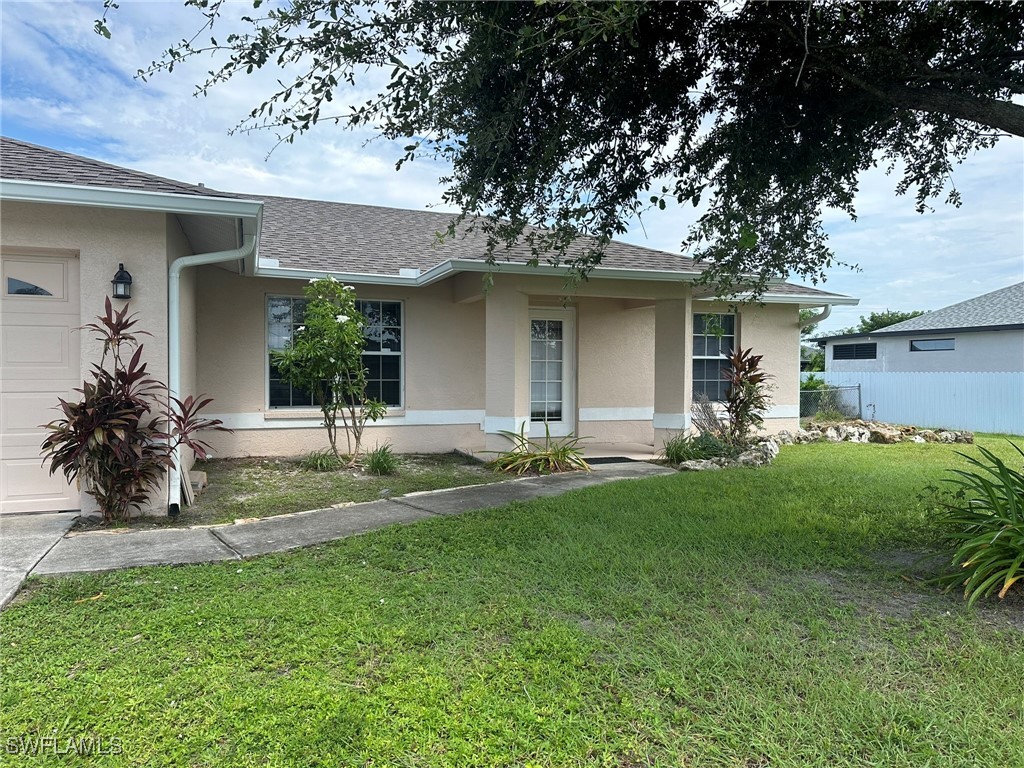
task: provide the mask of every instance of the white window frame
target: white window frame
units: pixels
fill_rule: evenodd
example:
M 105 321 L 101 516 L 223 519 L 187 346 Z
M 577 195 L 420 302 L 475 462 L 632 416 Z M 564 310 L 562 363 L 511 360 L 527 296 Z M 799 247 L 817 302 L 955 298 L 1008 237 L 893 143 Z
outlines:
M 291 413 L 303 416 L 311 412 L 321 413 L 316 405 L 280 406 L 271 406 L 269 390 L 270 384 L 270 325 L 269 304 L 271 299 L 306 300 L 306 297 L 292 294 L 273 294 L 269 293 L 264 296 L 264 387 L 264 400 L 266 413 L 283 414 Z M 364 352 L 364 354 L 381 354 L 385 356 L 397 356 L 399 360 L 399 405 L 389 405 L 387 415 L 398 415 L 404 412 L 406 405 L 405 397 L 406 375 L 406 353 L 407 335 L 406 302 L 400 299 L 369 297 L 357 297 L 356 301 L 377 301 L 400 305 L 402 338 L 400 352 Z
M 731 335 L 734 351 L 739 348 L 739 313 L 721 312 L 692 312 L 691 340 L 696 334 L 697 316 L 715 316 L 719 318 L 733 317 L 733 331 Z M 698 394 L 696 384 L 698 380 L 695 376 L 693 362 L 699 360 L 710 360 L 719 361 L 728 359 L 728 356 L 720 353 L 716 355 L 698 355 L 693 349 L 690 362 L 691 400 L 695 399 Z M 711 403 L 721 403 L 725 400 L 711 399 Z M 718 338 L 711 334 L 703 333 L 704 337 Z M 707 378 L 702 377 L 699 381 L 708 381 Z

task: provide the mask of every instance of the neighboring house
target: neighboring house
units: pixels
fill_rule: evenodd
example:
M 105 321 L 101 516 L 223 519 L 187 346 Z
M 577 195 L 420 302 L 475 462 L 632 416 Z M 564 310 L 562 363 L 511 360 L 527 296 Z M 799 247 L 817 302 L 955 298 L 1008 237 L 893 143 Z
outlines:
M 1024 281 L 869 333 L 824 337 L 816 340 L 825 350 L 826 372 L 1024 372 Z
M 863 405 L 863 416 L 901 424 L 1024 435 L 1024 283 L 1017 284 L 865 334 L 835 336 L 817 340 L 825 349 L 825 379 L 831 386 L 858 387 L 858 399 Z
M 41 424 L 53 418 L 57 397 L 70 395 L 97 358 L 96 344 L 76 329 L 100 312 L 120 263 L 133 276 L 131 306 L 152 336 L 145 341 L 151 371 L 180 393 L 205 393 L 216 399 L 210 410 L 235 432 L 208 434 L 218 456 L 300 455 L 324 443 L 320 415 L 308 398 L 276 377 L 268 352 L 285 346 L 301 319 L 303 286 L 311 279 L 331 275 L 354 286 L 370 323 L 365 357 L 372 393 L 389 403 L 388 416 L 367 428 L 366 445 L 390 441 L 401 452 L 482 451 L 507 446 L 501 430 L 582 434 L 602 443 L 630 442 L 658 446 L 671 434 L 688 428 L 691 399 L 700 390 L 719 400 L 724 352 L 734 346 L 753 347 L 776 382 L 767 429 L 794 429 L 798 418 L 799 309 L 857 303 L 855 299 L 786 283 L 774 284 L 759 306 L 713 302 L 706 288 L 694 286 L 700 266 L 680 255 L 614 242 L 589 280 L 567 291 L 564 268 L 527 266 L 523 249 L 502 253 L 489 292 L 482 289 L 487 266 L 483 236 L 474 233 L 437 242 L 451 215 L 308 200 L 217 192 L 5 138 L 0 145 L 3 346 L 0 350 L 0 511 L 27 511 L 77 508 L 80 494 L 40 467 Z M 708 314 L 719 314 L 725 337 L 704 333 Z M 179 486 L 172 477 L 167 503 L 177 503 Z

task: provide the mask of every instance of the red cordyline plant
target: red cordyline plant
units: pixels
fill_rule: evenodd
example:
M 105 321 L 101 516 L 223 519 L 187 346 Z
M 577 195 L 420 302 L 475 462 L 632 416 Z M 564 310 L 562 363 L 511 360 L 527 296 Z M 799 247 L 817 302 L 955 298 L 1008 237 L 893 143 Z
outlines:
M 729 367 L 723 371 L 723 377 L 729 384 L 725 405 L 728 418 L 728 440 L 734 445 L 743 445 L 751 434 L 764 424 L 764 416 L 771 404 L 771 394 L 773 387 L 770 383 L 772 376 L 759 367 L 764 355 L 754 355 L 751 349 L 734 351 L 729 357 Z
M 170 398 L 166 385 L 149 375 L 142 359 L 143 346 L 137 337 L 152 334 L 132 328 L 138 323 L 127 307 L 115 312 L 108 297 L 105 303 L 105 313 L 79 330 L 91 330 L 104 347 L 100 362 L 92 366 L 91 379 L 83 382 L 78 403 L 60 399 L 61 417 L 44 426 L 49 431 L 41 447 L 51 475 L 59 471 L 97 501 L 105 523 L 129 522 L 132 508 L 139 509 L 148 502 L 152 489 L 167 470 L 173 468 L 175 450 L 183 445 L 205 459 L 210 446 L 193 436 L 203 428 L 223 429 L 220 421 L 202 418 L 198 414 L 212 399 Z

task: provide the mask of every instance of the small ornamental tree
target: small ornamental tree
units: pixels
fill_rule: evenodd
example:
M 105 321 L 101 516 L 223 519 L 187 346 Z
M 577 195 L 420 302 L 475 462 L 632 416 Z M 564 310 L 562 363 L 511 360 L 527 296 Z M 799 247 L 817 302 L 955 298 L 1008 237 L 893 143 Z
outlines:
M 272 359 L 283 380 L 312 394 L 323 415 L 331 449 L 339 458 L 338 441 L 339 418 L 346 437 L 351 467 L 358 461 L 366 421 L 376 421 L 386 413 L 384 402 L 366 397 L 366 371 L 362 359 L 365 318 L 357 309 L 354 290 L 331 277 L 311 281 L 304 290 L 307 300 L 304 324 L 297 329 L 290 344 L 285 350 L 272 353 Z
M 149 333 L 131 330 L 137 323 L 134 315 L 128 315 L 128 306 L 115 312 L 108 297 L 105 303 L 105 313 L 81 330 L 91 330 L 104 347 L 100 362 L 92 366 L 91 379 L 83 382 L 78 403 L 60 399 L 61 417 L 44 426 L 49 431 L 40 448 L 52 474 L 58 470 L 96 500 L 105 523 L 130 521 L 131 508 L 142 509 L 157 482 L 174 464 L 175 451 L 182 445 L 191 449 L 199 459 L 207 456 L 208 444 L 193 437 L 198 430 L 206 428 L 222 429 L 220 421 L 202 418 L 197 415 L 212 399 L 198 400 L 190 396 L 182 400 L 169 396 L 166 385 L 150 376 L 142 359 L 143 347 L 138 338 Z

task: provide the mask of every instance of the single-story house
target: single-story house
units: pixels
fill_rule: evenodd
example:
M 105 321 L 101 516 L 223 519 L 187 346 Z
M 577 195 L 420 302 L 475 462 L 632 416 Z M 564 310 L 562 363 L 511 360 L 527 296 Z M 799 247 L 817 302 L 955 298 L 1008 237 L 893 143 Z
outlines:
M 614 242 L 588 280 L 567 291 L 565 268 L 526 265 L 526 250 L 503 252 L 490 290 L 484 291 L 485 242 L 475 233 L 437 242 L 451 219 L 449 214 L 215 191 L 6 138 L 0 144 L 3 347 L 0 353 L 1 508 L 4 512 L 75 509 L 83 502 L 78 491 L 40 467 L 41 424 L 53 419 L 56 400 L 80 384 L 99 351 L 87 334 L 74 331 L 100 313 L 119 265 L 132 275 L 130 306 L 152 337 L 145 341 L 151 371 L 181 394 L 204 393 L 215 398 L 209 411 L 234 431 L 207 435 L 218 456 L 300 455 L 325 444 L 320 415 L 308 398 L 277 377 L 268 352 L 286 345 L 302 318 L 302 289 L 310 279 L 332 276 L 354 286 L 369 321 L 365 357 L 372 393 L 388 403 L 388 415 L 367 428 L 366 445 L 390 441 L 399 452 L 484 451 L 508 446 L 501 430 L 586 435 L 599 442 L 659 445 L 671 434 L 688 429 L 692 396 L 700 390 L 720 400 L 723 354 L 732 346 L 753 347 L 775 378 L 774 403 L 766 425 L 770 431 L 796 428 L 799 410 L 799 308 L 856 303 L 856 299 L 779 281 L 758 304 L 730 305 L 695 283 L 700 265 L 678 254 Z M 178 503 L 180 485 L 173 477 L 159 506 Z M 719 314 L 724 337 L 706 333 L 705 320 Z
M 910 319 L 872 332 L 824 337 L 815 340 L 825 351 L 825 372 L 1024 372 L 1024 281 Z

